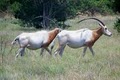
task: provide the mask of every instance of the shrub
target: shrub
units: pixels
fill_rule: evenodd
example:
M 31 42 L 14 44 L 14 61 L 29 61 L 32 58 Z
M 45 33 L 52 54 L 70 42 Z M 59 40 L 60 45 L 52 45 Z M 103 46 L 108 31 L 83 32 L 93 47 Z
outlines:
M 120 31 L 120 18 L 118 18 L 114 24 L 114 29 L 116 29 L 119 33 Z

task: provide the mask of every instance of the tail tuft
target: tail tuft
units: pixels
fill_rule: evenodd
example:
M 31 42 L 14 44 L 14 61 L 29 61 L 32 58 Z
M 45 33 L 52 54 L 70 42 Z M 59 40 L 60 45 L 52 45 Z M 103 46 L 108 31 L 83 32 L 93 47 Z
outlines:
M 14 45 L 19 38 L 18 37 L 14 39 L 11 44 Z
M 17 42 L 14 41 L 13 40 L 11 44 L 13 45 Z

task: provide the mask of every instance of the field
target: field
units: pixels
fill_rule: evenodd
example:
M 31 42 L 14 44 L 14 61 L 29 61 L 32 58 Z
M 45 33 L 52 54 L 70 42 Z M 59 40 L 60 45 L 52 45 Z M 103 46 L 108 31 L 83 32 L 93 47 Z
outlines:
M 19 34 L 22 32 L 28 32 L 37 31 L 36 29 L 32 28 L 20 27 L 15 19 L 12 20 L 8 19 L 0 19 L 0 80 L 120 80 L 120 34 L 119 34 L 113 29 L 114 27 L 114 23 L 116 19 L 116 16 L 96 16 L 105 23 L 110 31 L 114 34 L 110 37 L 108 37 L 104 35 L 97 41 L 93 47 L 93 48 L 95 52 L 94 58 L 88 48 L 85 57 L 82 57 L 82 52 L 83 48 L 75 49 L 74 49 L 67 47 L 65 48 L 62 59 L 58 54 L 56 58 L 53 58 L 53 56 L 51 56 L 46 52 L 44 52 L 44 57 L 40 56 L 40 50 L 33 51 L 31 50 L 26 49 L 26 54 L 22 57 L 19 56 L 16 61 L 15 59 L 15 55 L 18 49 L 18 45 L 14 45 L 12 51 L 10 51 L 11 49 L 11 43 L 14 38 Z M 96 21 L 92 20 L 90 20 L 77 24 L 76 22 L 83 18 L 85 18 L 85 16 L 83 17 L 77 17 L 73 19 L 67 20 L 65 23 L 70 25 L 71 27 L 68 28 L 68 30 L 76 30 L 82 28 L 87 28 L 94 29 L 98 27 L 100 27 L 99 26 Z M 54 48 L 55 50 L 57 47 L 57 42 Z

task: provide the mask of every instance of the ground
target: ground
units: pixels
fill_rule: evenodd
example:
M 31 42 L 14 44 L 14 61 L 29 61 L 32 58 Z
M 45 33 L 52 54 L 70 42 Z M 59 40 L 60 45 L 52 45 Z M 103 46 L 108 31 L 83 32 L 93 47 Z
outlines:
M 82 57 L 82 52 L 83 48 L 75 49 L 74 49 L 67 47 L 65 48 L 62 59 L 58 54 L 56 58 L 55 59 L 52 55 L 51 57 L 47 52 L 45 52 L 43 58 L 40 54 L 40 50 L 33 51 L 31 50 L 26 49 L 26 54 L 22 57 L 18 57 L 17 61 L 16 59 L 15 61 L 15 56 L 16 52 L 18 49 L 18 45 L 13 46 L 12 52 L 11 49 L 11 43 L 14 38 L 19 34 L 22 32 L 28 32 L 37 31 L 36 29 L 32 28 L 27 28 L 21 27 L 17 24 L 17 20 L 15 19 L 0 19 L 0 80 L 119 80 L 120 78 L 120 34 L 118 34 L 116 30 L 112 29 L 114 28 L 114 23 L 116 19 L 116 16 L 96 16 L 96 17 L 104 22 L 113 35 L 110 37 L 108 37 L 104 35 L 96 42 L 93 48 L 95 52 L 94 58 L 89 50 L 87 50 L 85 57 Z M 68 30 L 77 30 L 83 28 L 87 28 L 94 29 L 99 27 L 97 21 L 91 20 L 86 21 L 78 24 L 76 22 L 83 18 L 86 18 L 86 16 L 81 16 L 73 19 L 70 19 L 65 22 L 65 24 L 69 24 L 71 27 L 68 28 Z M 54 48 L 55 50 L 57 47 L 57 42 Z

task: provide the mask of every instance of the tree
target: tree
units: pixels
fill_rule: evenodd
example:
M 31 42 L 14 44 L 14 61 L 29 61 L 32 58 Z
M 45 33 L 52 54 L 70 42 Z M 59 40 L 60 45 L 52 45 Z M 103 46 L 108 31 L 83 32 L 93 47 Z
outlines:
M 8 5 L 9 7 L 9 2 L 11 1 L 8 0 L 0 0 L 0 10 L 4 11 L 7 10 Z
M 68 18 L 72 18 L 70 17 L 76 16 L 76 13 L 79 12 L 85 13 L 88 12 L 92 15 L 97 12 L 103 14 L 107 13 L 112 13 L 113 11 L 114 10 L 120 12 L 119 7 L 119 0 L 0 0 L 0 10 L 6 10 L 11 9 L 8 11 L 11 11 L 14 15 L 15 17 L 20 19 L 26 24 L 35 26 L 37 28 L 42 28 L 40 27 L 46 28 L 50 28 L 51 22 L 51 21 L 47 19 L 48 18 L 52 19 L 56 21 L 57 22 L 64 23 L 64 21 Z M 43 17 L 39 17 L 39 16 L 43 16 Z
M 114 8 L 115 11 L 120 13 L 120 6 L 119 2 L 120 2 L 119 0 L 115 0 L 113 4 Z
M 117 18 L 116 22 L 114 24 L 114 29 L 116 29 L 118 33 L 119 32 L 120 34 L 120 18 Z
M 49 28 L 51 22 L 49 22 L 51 21 L 45 18 L 46 17 L 52 19 L 53 19 L 58 22 L 63 22 L 64 24 L 64 22 L 67 18 L 76 14 L 77 10 L 77 8 L 78 4 L 75 4 L 79 2 L 79 0 L 73 1 L 75 0 L 12 0 L 11 3 L 11 8 L 16 18 L 17 18 L 21 19 L 24 23 L 33 25 L 37 28 L 43 27 L 44 28 Z M 41 16 L 42 14 L 43 18 L 37 16 Z

